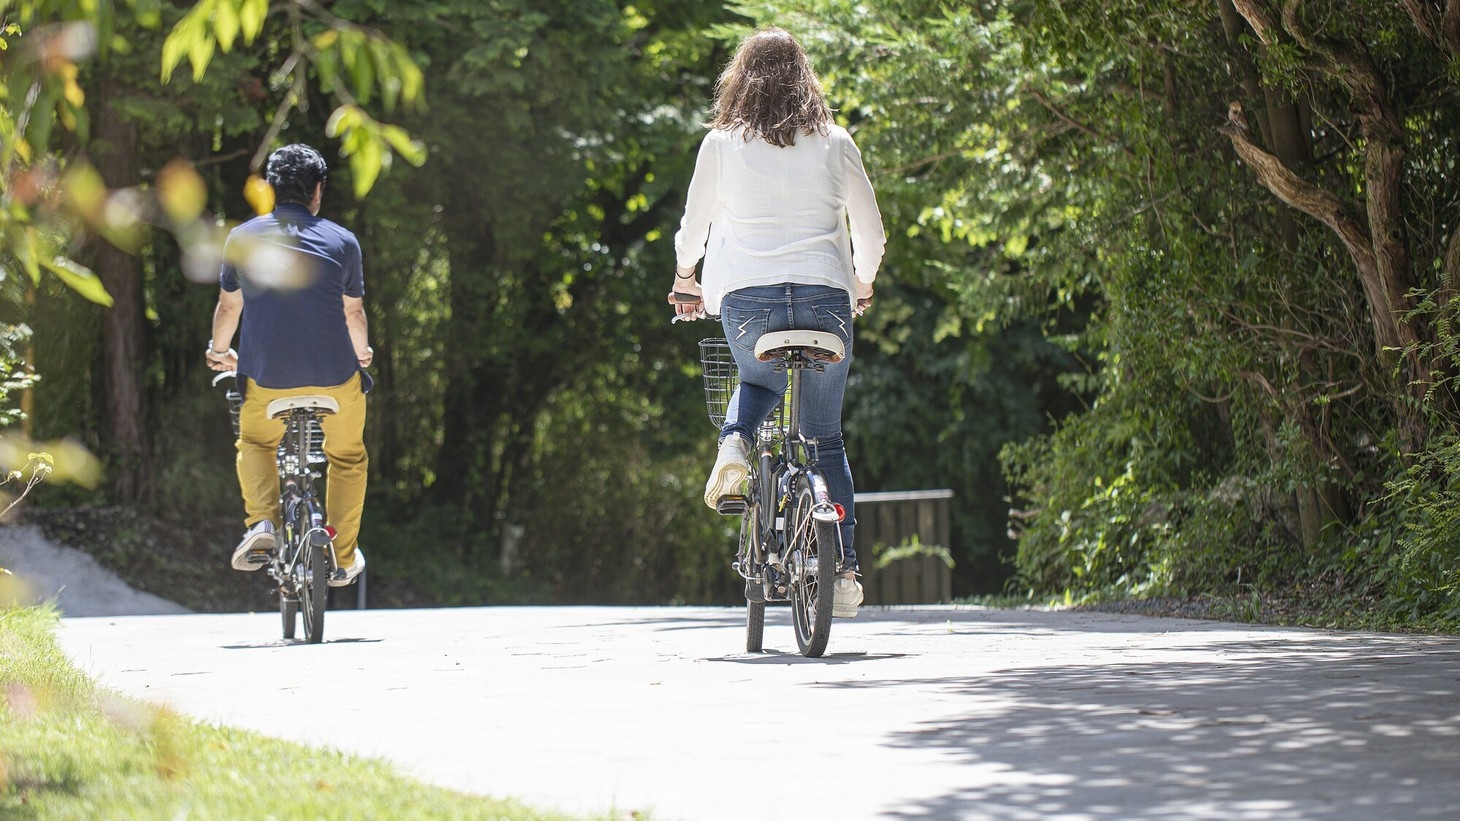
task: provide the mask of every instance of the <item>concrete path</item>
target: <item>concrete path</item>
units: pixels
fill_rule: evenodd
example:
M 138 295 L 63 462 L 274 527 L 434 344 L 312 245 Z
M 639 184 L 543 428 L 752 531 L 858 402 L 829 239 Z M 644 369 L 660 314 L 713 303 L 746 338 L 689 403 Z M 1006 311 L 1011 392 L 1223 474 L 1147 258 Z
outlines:
M 865 609 L 855 621 L 837 620 L 826 659 L 798 657 L 786 610 L 770 610 L 765 654 L 743 654 L 743 611 L 733 609 L 596 607 L 349 611 L 328 614 L 323 646 L 282 643 L 276 614 L 65 618 L 59 638 L 76 663 L 115 690 L 166 704 L 206 720 L 391 760 L 425 781 L 581 813 L 651 811 L 657 821 L 680 819 L 1393 819 L 1460 818 L 1460 639 L 1277 629 L 1104 614 L 941 608 Z

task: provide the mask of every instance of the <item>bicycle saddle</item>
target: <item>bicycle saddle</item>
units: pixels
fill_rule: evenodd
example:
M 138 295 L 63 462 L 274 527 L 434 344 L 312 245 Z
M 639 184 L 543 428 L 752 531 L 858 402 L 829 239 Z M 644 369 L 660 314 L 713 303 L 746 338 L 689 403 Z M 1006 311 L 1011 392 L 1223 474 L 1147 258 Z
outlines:
M 799 349 L 805 352 L 806 356 L 817 362 L 834 363 L 841 361 L 845 355 L 845 346 L 835 334 L 820 331 L 798 330 L 766 332 L 756 343 L 755 354 L 760 361 L 769 362 L 784 357 L 794 349 Z
M 298 395 L 280 398 L 269 403 L 266 409 L 266 415 L 273 420 L 287 415 L 292 411 L 298 409 L 308 410 L 324 414 L 333 414 L 339 411 L 338 401 L 331 397 L 322 395 Z

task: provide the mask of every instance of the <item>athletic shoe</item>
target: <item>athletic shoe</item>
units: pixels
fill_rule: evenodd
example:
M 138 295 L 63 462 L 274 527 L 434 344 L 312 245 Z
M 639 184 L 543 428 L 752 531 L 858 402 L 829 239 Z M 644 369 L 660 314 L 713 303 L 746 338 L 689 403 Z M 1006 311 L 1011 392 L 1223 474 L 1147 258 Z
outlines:
M 354 553 L 354 561 L 350 566 L 338 568 L 334 570 L 327 582 L 330 587 L 343 587 L 352 584 L 365 569 L 366 561 L 363 552 L 357 547 Z
M 863 590 L 861 584 L 853 578 L 840 577 L 835 580 L 833 590 L 834 594 L 832 612 L 833 617 L 841 617 L 846 618 L 855 617 L 859 606 L 863 601 Z
M 267 564 L 276 546 L 276 537 L 273 521 L 263 520 L 256 523 L 247 530 L 242 540 L 233 552 L 231 562 L 233 568 L 242 571 L 255 571 Z
M 718 499 L 727 496 L 739 496 L 743 494 L 741 486 L 749 476 L 748 444 L 744 438 L 738 434 L 731 434 L 720 442 L 717 458 L 705 488 L 704 501 L 711 510 L 718 510 Z

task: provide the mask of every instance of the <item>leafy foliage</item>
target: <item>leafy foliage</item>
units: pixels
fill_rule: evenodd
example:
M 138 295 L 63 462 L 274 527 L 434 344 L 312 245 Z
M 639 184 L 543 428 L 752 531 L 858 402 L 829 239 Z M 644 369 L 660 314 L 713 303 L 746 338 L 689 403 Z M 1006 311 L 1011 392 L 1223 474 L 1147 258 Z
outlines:
M 661 296 L 673 265 L 670 243 L 715 75 L 738 37 L 757 24 L 787 26 L 807 45 L 840 121 L 855 134 L 876 189 L 890 237 L 874 310 L 860 321 L 845 424 L 855 476 L 864 491 L 952 487 L 954 576 L 959 593 L 1013 588 L 1066 599 L 1211 591 L 1376 596 L 1422 617 L 1450 618 L 1460 559 L 1449 479 L 1460 465 L 1453 434 L 1460 357 L 1452 297 L 1460 263 L 1455 164 L 1457 43 L 1426 3 L 1295 4 L 1285 17 L 1258 3 L 1113 0 L 1102 3 L 797 0 L 789 2 L 350 0 L 328 4 L 207 0 L 179 9 L 139 1 L 96 25 L 98 65 L 60 69 L 21 54 L 42 18 L 20 14 L 4 36 L 8 76 L 0 146 L 7 210 L 2 288 L 14 305 L 41 296 L 25 317 L 43 370 L 37 423 L 101 438 L 104 410 L 87 367 L 108 349 L 84 333 L 102 309 L 59 291 L 64 281 L 101 300 L 81 269 L 52 261 L 77 234 L 103 235 L 141 255 L 148 420 L 179 435 L 146 451 L 174 497 L 205 506 L 229 483 L 227 442 L 216 436 L 195 350 L 212 298 L 185 278 L 210 279 L 218 213 L 239 219 L 253 209 L 238 196 L 272 141 L 335 135 L 349 165 L 335 176 L 369 199 L 327 198 L 326 213 L 355 228 L 365 246 L 379 390 L 371 400 L 372 508 L 385 564 L 428 546 L 468 571 L 452 600 L 668 601 L 733 599 L 724 523 L 699 507 L 694 490 L 711 455 L 693 368 L 695 339 L 715 330 L 667 326 Z M 66 149 L 119 122 L 135 129 L 144 178 L 119 185 Z M 92 72 L 113 103 L 102 120 L 84 102 Z M 417 161 L 429 163 L 386 175 L 392 156 Z

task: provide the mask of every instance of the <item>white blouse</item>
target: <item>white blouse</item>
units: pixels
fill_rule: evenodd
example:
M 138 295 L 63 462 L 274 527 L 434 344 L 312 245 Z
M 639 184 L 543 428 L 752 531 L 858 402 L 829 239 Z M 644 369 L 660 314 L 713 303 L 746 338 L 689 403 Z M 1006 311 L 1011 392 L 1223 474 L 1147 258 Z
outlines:
M 869 284 L 875 279 L 883 254 L 885 235 L 875 197 L 855 143 L 844 128 L 830 124 L 827 134 L 798 135 L 793 146 L 776 147 L 759 138 L 744 141 L 741 130 L 711 130 L 702 142 L 675 245 L 678 266 L 689 269 L 704 258 L 701 280 L 706 311 L 716 315 L 723 295 L 744 287 L 790 283 L 829 285 L 847 290 L 854 305 L 855 289 L 853 277 Z

